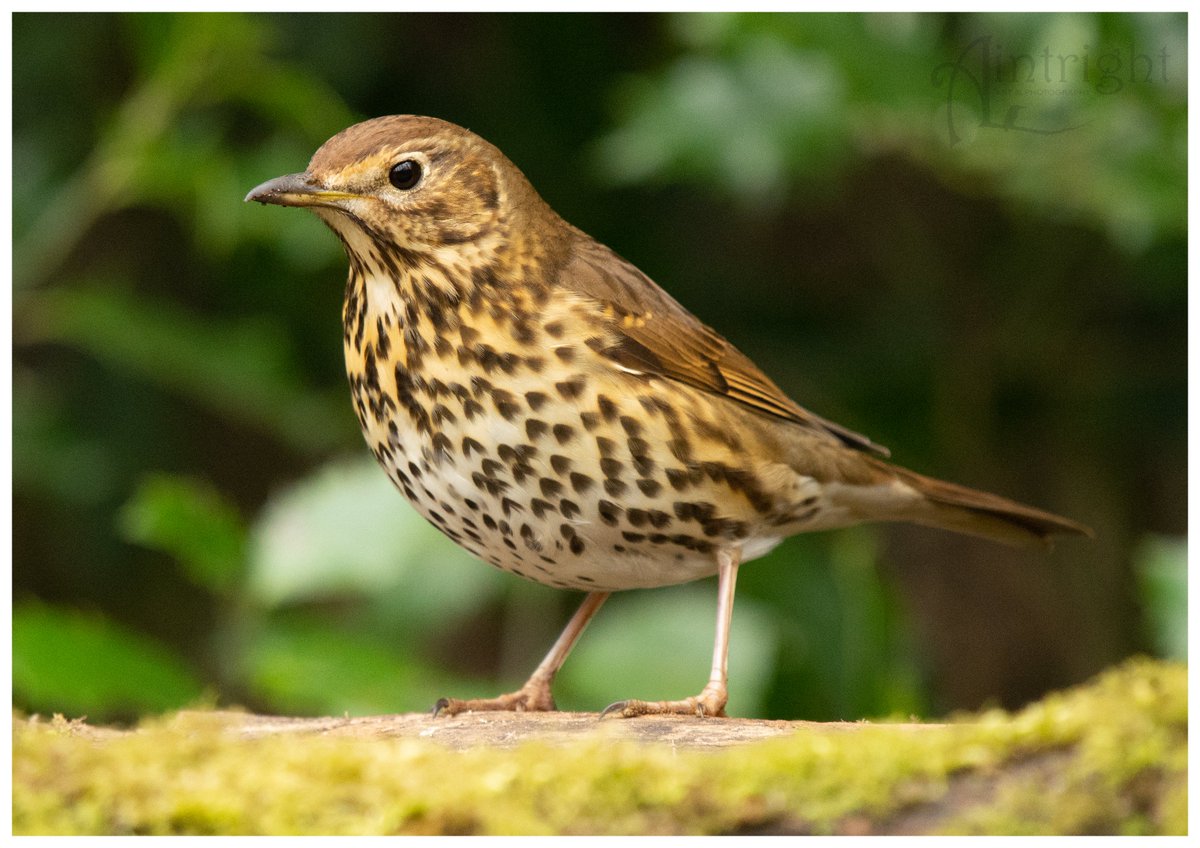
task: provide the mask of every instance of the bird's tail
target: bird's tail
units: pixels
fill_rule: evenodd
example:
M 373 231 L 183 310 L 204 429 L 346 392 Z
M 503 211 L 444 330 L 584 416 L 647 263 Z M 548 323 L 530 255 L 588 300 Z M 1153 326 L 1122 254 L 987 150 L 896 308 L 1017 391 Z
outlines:
M 876 460 L 872 460 L 922 497 L 907 509 L 903 520 L 981 537 L 1016 546 L 1026 546 L 1039 543 L 1047 546 L 1055 535 L 1094 535 L 1090 528 L 1075 521 L 992 494 L 929 477 Z

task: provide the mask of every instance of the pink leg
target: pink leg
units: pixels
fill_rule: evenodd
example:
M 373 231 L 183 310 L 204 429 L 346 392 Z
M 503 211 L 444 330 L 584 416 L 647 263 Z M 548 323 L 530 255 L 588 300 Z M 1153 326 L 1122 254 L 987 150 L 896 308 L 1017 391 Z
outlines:
M 681 714 L 706 716 L 723 716 L 728 697 L 727 682 L 727 660 L 732 613 L 740 551 L 718 550 L 718 608 L 712 665 L 709 680 L 699 695 L 682 700 L 651 702 L 636 700 L 626 700 L 612 704 L 603 711 L 602 716 L 617 715 L 625 717 L 653 714 Z
M 433 709 L 433 715 L 453 715 L 467 711 L 552 711 L 556 709 L 551 690 L 552 681 L 574 645 L 590 620 L 610 595 L 606 592 L 595 592 L 588 594 L 549 652 L 520 690 L 493 698 L 464 700 L 448 698 L 439 699 Z

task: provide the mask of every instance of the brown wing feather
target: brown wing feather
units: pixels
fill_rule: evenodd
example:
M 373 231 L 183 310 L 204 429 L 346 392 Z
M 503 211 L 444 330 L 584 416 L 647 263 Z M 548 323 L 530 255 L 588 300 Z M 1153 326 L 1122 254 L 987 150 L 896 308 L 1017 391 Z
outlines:
M 611 337 L 601 353 L 628 368 L 672 379 L 729 399 L 755 411 L 777 416 L 807 429 L 825 433 L 855 449 L 880 456 L 889 456 L 887 449 L 854 432 L 807 411 L 786 396 L 754 363 L 715 331 L 706 326 L 634 266 L 603 245 L 583 235 L 577 243 L 559 277 L 560 285 L 598 301 L 614 315 L 609 326 Z

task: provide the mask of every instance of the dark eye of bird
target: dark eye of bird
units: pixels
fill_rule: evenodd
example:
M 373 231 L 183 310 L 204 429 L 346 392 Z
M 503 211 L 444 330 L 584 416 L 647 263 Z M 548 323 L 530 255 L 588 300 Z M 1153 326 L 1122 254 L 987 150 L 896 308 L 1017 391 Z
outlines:
M 410 190 L 419 182 L 422 172 L 420 164 L 412 159 L 399 162 L 390 169 L 389 180 L 394 187 L 400 190 Z

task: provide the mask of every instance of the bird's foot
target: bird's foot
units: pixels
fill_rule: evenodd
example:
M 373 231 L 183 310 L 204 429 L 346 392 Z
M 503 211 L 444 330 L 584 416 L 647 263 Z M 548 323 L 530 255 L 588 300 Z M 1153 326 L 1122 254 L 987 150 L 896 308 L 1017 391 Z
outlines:
M 494 698 L 468 699 L 440 698 L 432 709 L 432 716 L 451 716 L 470 711 L 511 711 L 516 712 L 555 711 L 556 707 L 548 681 L 531 679 L 520 689 Z
M 681 700 L 650 702 L 632 699 L 613 703 L 601 713 L 601 718 L 612 716 L 627 718 L 645 715 L 693 715 L 703 717 L 726 717 L 725 706 L 727 702 L 727 691 L 725 687 L 709 684 L 699 695 Z

